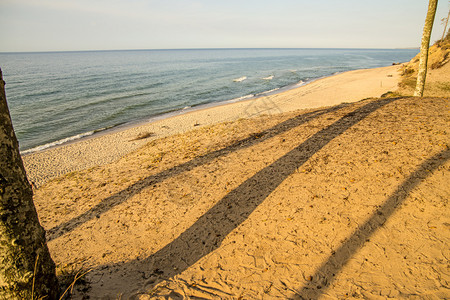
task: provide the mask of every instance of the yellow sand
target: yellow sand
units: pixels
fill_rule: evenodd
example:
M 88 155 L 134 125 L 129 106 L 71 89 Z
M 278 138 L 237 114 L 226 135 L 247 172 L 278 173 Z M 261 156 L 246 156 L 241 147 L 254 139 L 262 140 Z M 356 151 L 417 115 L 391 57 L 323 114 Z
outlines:
M 311 108 L 334 105 L 344 102 L 351 102 L 370 97 L 377 97 L 386 92 L 397 89 L 398 75 L 398 65 L 384 68 L 357 70 L 344 73 L 318 80 L 302 87 L 282 93 L 270 96 L 216 107 L 184 114 L 164 120 L 146 124 L 122 131 L 100 136 L 25 156 L 24 163 L 30 180 L 37 188 L 50 179 L 54 178 L 73 171 L 85 169 L 111 162 L 155 139 L 191 130 L 196 127 L 208 125 L 266 114 L 273 114 L 307 108 Z M 151 138 L 142 140 L 135 140 L 140 134 L 155 133 Z
M 41 222 L 47 232 L 49 250 L 59 268 L 82 267 L 91 270 L 86 277 L 87 283 L 74 289 L 73 299 L 257 299 L 449 299 L 450 215 L 448 208 L 450 157 L 450 111 L 448 98 L 389 98 L 358 100 L 396 89 L 397 79 L 396 66 L 378 69 L 354 71 L 322 79 L 300 88 L 272 96 L 199 111 L 53 149 L 25 157 L 28 171 L 34 181 L 40 183 L 58 174 L 79 168 L 84 169 L 49 181 L 36 190 L 34 199 Z M 153 131 L 157 137 L 134 141 L 139 135 Z M 342 102 L 355 102 L 332 106 Z

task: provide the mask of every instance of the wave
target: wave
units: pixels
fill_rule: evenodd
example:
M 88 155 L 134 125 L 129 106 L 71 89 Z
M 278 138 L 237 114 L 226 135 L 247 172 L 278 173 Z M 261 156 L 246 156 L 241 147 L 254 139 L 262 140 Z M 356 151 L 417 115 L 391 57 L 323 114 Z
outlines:
M 49 148 L 53 147 L 72 141 L 80 139 L 84 137 L 90 136 L 97 132 L 99 132 L 99 130 L 94 130 L 96 131 L 91 131 L 83 133 L 52 142 L 26 150 L 22 151 L 21 152 L 22 155 L 28 154 L 41 151 Z
M 24 155 L 33 153 L 41 151 L 57 146 L 73 141 L 81 139 L 107 130 L 124 124 L 126 123 L 122 122 L 115 125 L 109 126 L 94 130 L 86 132 L 73 136 L 72 136 L 55 141 L 29 149 L 22 151 L 20 151 L 21 155 Z
M 247 79 L 247 76 L 242 76 L 242 77 L 234 79 L 233 82 L 241 82 Z
M 57 89 L 49 91 L 33 92 L 29 94 L 25 94 L 24 97 L 34 97 L 49 96 L 63 92 L 60 90 Z
M 281 89 L 282 88 L 276 88 L 266 91 L 262 92 L 256 96 L 261 95 L 266 95 L 272 93 Z
M 262 78 L 264 80 L 272 80 L 274 77 L 274 75 L 272 75 Z
M 238 102 L 243 100 L 250 99 L 255 97 L 255 94 L 250 94 L 248 95 L 242 96 L 240 97 L 225 101 L 222 103 L 231 103 Z

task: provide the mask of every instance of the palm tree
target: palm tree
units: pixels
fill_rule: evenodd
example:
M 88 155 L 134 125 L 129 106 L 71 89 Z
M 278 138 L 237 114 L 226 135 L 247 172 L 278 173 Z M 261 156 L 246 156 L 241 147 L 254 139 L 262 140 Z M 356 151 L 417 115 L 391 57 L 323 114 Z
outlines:
M 423 31 L 422 39 L 421 44 L 419 65 L 416 86 L 414 96 L 422 97 L 424 89 L 426 77 L 427 69 L 427 65 L 429 46 L 432 28 L 433 26 L 438 0 L 429 0 L 428 10 Z
M 19 150 L 18 143 L 13 128 L 7 104 L 3 78 L 0 68 L 0 299 L 57 299 L 59 294 L 59 288 L 55 270 L 55 265 L 50 256 L 46 243 L 45 232 L 39 222 L 38 217 L 33 201 L 33 194 L 31 186 L 28 181 Z

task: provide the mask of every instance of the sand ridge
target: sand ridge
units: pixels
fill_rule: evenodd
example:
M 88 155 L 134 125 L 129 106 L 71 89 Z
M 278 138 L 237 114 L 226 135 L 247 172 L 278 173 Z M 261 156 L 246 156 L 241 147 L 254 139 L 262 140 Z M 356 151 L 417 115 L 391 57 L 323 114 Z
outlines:
M 450 111 L 448 98 L 375 97 L 397 89 L 398 66 L 348 72 L 315 81 L 305 86 L 278 94 L 197 111 L 58 147 L 23 157 L 29 176 L 35 184 L 35 204 L 42 224 L 47 232 L 48 245 L 54 260 L 61 269 L 67 265 L 88 269 L 87 283 L 75 289 L 72 299 L 388 299 L 441 299 L 449 297 L 450 217 L 448 209 L 450 141 L 448 134 Z
M 450 140 L 448 136 L 449 98 L 382 98 L 342 104 L 338 106 L 268 115 L 208 126 L 155 140 L 112 163 L 72 173 L 49 182 L 35 191 L 35 202 L 41 221 L 48 233 L 49 247 L 56 264 L 77 264 L 93 269 L 87 276 L 89 288 L 75 292 L 74 298 L 111 299 L 189 298 L 224 299 L 415 298 L 443 299 L 449 296 L 448 285 L 450 278 L 448 270 L 450 229 L 448 212 Z

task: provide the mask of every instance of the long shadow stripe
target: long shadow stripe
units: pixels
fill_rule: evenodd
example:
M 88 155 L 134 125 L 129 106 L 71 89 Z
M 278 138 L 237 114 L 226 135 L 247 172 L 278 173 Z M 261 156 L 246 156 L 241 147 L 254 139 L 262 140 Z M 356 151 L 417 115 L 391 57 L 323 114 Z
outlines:
M 295 298 L 304 299 L 317 299 L 327 290 L 338 274 L 349 261 L 352 257 L 364 244 L 392 215 L 408 196 L 411 191 L 415 188 L 435 170 L 444 164 L 450 157 L 450 150 L 444 150 L 422 163 L 396 190 L 383 204 L 380 208 L 376 210 L 366 222 L 357 228 L 353 234 L 336 250 L 334 255 L 330 256 L 317 270 L 308 284 L 302 287 Z
M 123 190 L 105 199 L 84 213 L 68 221 L 47 230 L 47 240 L 50 241 L 55 239 L 108 211 L 124 202 L 140 192 L 147 187 L 163 181 L 168 178 L 176 176 L 184 172 L 188 172 L 196 167 L 210 162 L 219 157 L 224 156 L 235 151 L 250 147 L 291 129 L 310 121 L 322 115 L 333 112 L 348 106 L 348 104 L 341 104 L 341 105 L 296 116 L 260 133 L 257 138 L 252 136 L 248 138 L 239 141 L 227 147 L 197 157 L 189 161 L 145 178 L 137 182 Z
M 146 259 L 138 262 L 143 273 L 151 265 L 160 270 L 164 270 L 164 278 L 171 277 L 182 272 L 206 255 L 218 248 L 226 236 L 248 218 L 255 209 L 290 175 L 331 141 L 362 120 L 374 111 L 395 100 L 396 99 L 382 99 L 367 104 L 346 115 L 331 125 L 323 129 L 283 156 L 248 179 L 215 204 L 211 209 L 202 216 L 189 228 L 170 243 Z

